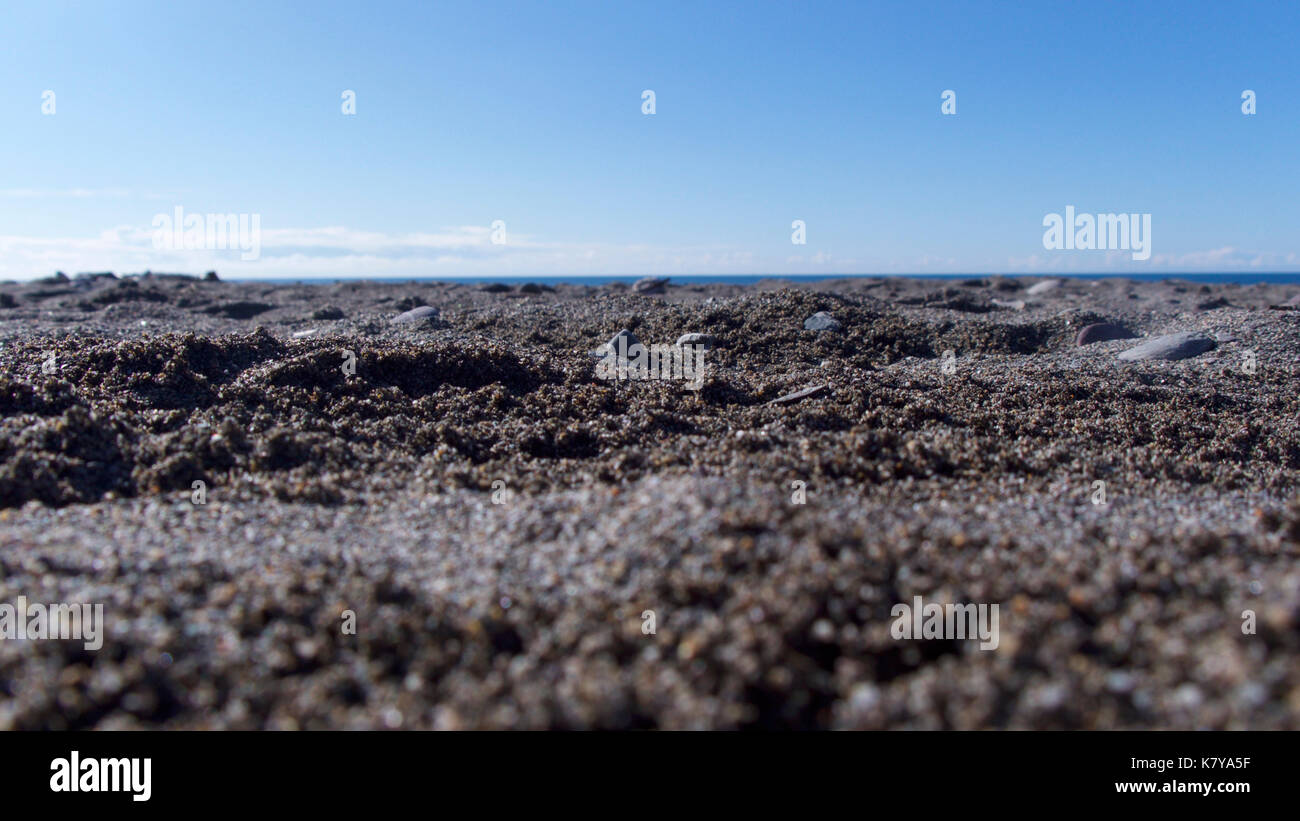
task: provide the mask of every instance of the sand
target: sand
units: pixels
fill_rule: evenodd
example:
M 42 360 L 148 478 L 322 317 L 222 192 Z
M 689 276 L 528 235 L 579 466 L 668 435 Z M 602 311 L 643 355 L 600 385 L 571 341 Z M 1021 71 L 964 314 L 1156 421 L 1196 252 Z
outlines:
M 492 289 L 454 283 L 255 284 L 154 276 L 0 285 L 0 601 L 103 602 L 108 634 L 97 652 L 74 641 L 0 641 L 0 728 L 1300 728 L 1300 501 L 1300 310 L 1278 309 L 1300 286 L 1075 280 L 1029 295 L 1034 280 L 761 282 L 758 286 L 671 284 L 660 294 L 620 286 Z M 609 382 L 596 378 L 592 352 L 625 327 L 649 345 L 700 332 L 716 337 L 699 392 L 673 380 Z M 959 639 L 898 640 L 891 636 L 892 607 L 912 600 L 1000 605 L 998 649 Z M 1190 330 L 1217 340 L 1214 349 L 1182 361 L 1121 361 L 1117 355 L 1151 337 Z M 1074 345 L 1080 328 L 1103 321 L 1125 324 L 1140 337 Z M 393 324 L 392 317 L 424 304 L 439 308 L 438 319 Z M 803 322 L 821 310 L 842 324 L 839 331 L 805 331 Z

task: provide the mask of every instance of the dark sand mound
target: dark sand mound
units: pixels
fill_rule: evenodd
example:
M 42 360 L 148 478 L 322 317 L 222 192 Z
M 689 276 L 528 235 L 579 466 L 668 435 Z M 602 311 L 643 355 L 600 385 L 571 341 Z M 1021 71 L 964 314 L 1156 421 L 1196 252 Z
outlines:
M 992 304 L 1015 280 L 982 279 L 959 283 L 853 280 L 805 287 L 671 286 L 660 296 L 613 286 L 497 291 L 447 284 L 257 285 L 155 277 L 7 287 L 0 334 L 9 368 L 0 378 L 0 494 L 4 596 L 107 602 L 110 638 L 97 654 L 70 642 L 0 642 L 0 684 L 12 700 L 0 719 L 14 726 L 978 727 L 1298 726 L 1297 646 L 1300 443 L 1300 325 L 1278 289 L 1116 281 L 1064 284 L 1012 311 Z M 701 332 L 716 337 L 698 393 L 674 381 L 605 382 L 588 353 L 623 327 L 650 345 Z M 894 641 L 889 608 L 916 595 L 942 601 L 1001 603 L 1002 647 L 987 653 L 962 640 Z M 1183 362 L 1120 362 L 1115 355 L 1142 340 L 1073 344 L 1081 327 L 1119 321 L 1146 337 L 1186 330 L 1236 337 Z M 391 325 L 393 315 L 427 303 L 440 309 L 440 322 Z M 808 332 L 803 320 L 825 310 L 842 329 Z M 820 394 L 776 406 L 772 399 L 823 384 Z M 1243 609 L 1259 611 L 1257 633 L 1241 633 Z M 358 614 L 357 635 L 339 631 L 342 610 Z M 643 610 L 657 612 L 657 633 L 641 633 Z M 190 504 L 193 482 L 205 482 L 207 505 Z M 1092 504 L 1095 481 L 1106 482 L 1108 504 Z M 792 503 L 793 482 L 807 486 L 807 504 Z M 1222 295 L 1226 305 L 1198 312 L 1196 304 Z

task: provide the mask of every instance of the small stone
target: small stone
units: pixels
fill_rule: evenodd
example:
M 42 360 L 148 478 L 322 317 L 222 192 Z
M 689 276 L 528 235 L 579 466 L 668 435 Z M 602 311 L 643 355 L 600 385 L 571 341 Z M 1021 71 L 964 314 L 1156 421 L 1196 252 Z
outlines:
M 1075 342 L 1076 346 L 1083 346 L 1098 342 L 1122 339 L 1136 338 L 1136 334 L 1123 325 L 1116 323 L 1095 323 L 1083 327 L 1076 336 Z
M 110 272 L 97 273 L 83 272 L 75 275 L 73 282 L 80 287 L 92 287 L 100 283 L 101 280 L 118 280 L 117 276 Z
M 633 346 L 642 344 L 639 339 L 633 332 L 625 328 L 621 330 L 606 343 L 592 352 L 592 356 L 603 357 L 611 353 L 625 355 Z
M 401 324 L 423 322 L 433 322 L 439 319 L 440 313 L 438 309 L 434 307 L 425 305 L 426 306 L 419 306 L 393 317 L 392 322 Z
M 716 340 L 714 336 L 708 334 L 698 333 L 687 333 L 678 338 L 675 344 L 679 347 L 690 346 L 702 346 L 707 349 L 712 347 L 716 344 Z
M 1025 310 L 1026 304 L 1023 300 L 1000 300 L 995 298 L 991 300 L 992 304 L 998 307 L 1019 311 Z
M 1185 683 L 1173 692 L 1173 700 L 1179 705 L 1188 709 L 1193 709 L 1200 705 L 1203 699 L 1201 691 L 1195 684 L 1189 683 Z
M 841 323 L 832 317 L 828 312 L 822 311 L 815 314 L 805 320 L 804 325 L 805 330 L 824 331 L 838 331 L 842 329 Z
M 1197 356 L 1216 347 L 1216 341 L 1193 332 L 1182 332 L 1152 339 L 1134 348 L 1124 351 L 1118 355 L 1121 360 L 1129 361 L 1158 359 L 1165 360 L 1180 360 Z
M 509 291 L 510 287 L 502 283 L 490 283 L 479 288 L 478 291 L 489 293 L 501 293 Z
M 245 300 L 226 303 L 208 307 L 203 309 L 203 313 L 209 314 L 220 315 L 235 319 L 249 319 L 267 311 L 274 310 L 277 306 L 271 304 Z
M 1060 285 L 1060 281 L 1055 279 L 1050 279 L 1037 283 L 1026 290 L 1026 294 L 1036 296 L 1048 293 L 1056 289 Z
M 669 278 L 646 277 L 635 282 L 633 286 L 633 290 L 639 293 L 648 294 L 663 293 L 669 282 Z
M 828 385 L 819 385 L 810 387 L 776 398 L 767 404 L 778 405 L 791 404 L 820 394 L 827 390 Z
M 344 312 L 336 306 L 324 306 L 312 312 L 312 319 L 317 320 L 335 320 L 344 318 Z

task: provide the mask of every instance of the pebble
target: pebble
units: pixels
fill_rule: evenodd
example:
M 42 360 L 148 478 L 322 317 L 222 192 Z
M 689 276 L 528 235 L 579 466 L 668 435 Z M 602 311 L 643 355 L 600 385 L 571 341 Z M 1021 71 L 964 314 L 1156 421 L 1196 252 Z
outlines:
M 1056 289 L 1060 284 L 1060 280 L 1050 279 L 1037 283 L 1026 290 L 1026 294 L 1036 296 L 1048 293 Z
M 1119 354 L 1121 360 L 1129 361 L 1158 359 L 1167 360 L 1180 360 L 1197 356 L 1216 347 L 1214 340 L 1194 332 L 1182 332 L 1152 339 Z
M 850 707 L 857 712 L 865 712 L 873 709 L 880 703 L 880 696 L 879 689 L 872 684 L 861 683 L 854 686 L 850 693 Z
M 1021 311 L 1025 309 L 1026 303 L 1022 300 L 1006 300 L 992 299 L 991 303 L 998 307 Z
M 806 398 L 818 395 L 827 390 L 828 386 L 823 384 L 802 389 L 793 393 L 787 394 L 772 400 L 768 404 L 777 405 L 792 404 Z
M 679 347 L 700 345 L 707 349 L 712 347 L 716 344 L 716 340 L 714 336 L 708 334 L 698 333 L 687 333 L 678 338 L 675 344 Z
M 805 330 L 824 331 L 838 331 L 842 329 L 841 323 L 832 317 L 828 312 L 822 311 L 814 314 L 803 322 Z
M 439 319 L 440 313 L 437 308 L 430 306 L 419 306 L 398 315 L 392 319 L 392 323 L 403 323 L 432 322 Z
M 647 294 L 663 293 L 666 287 L 669 282 L 669 278 L 646 277 L 634 283 L 633 288 L 635 292 Z
M 1075 342 L 1076 346 L 1083 346 L 1097 342 L 1121 339 L 1131 339 L 1137 336 L 1129 329 L 1123 325 L 1116 323 L 1095 323 L 1083 327 L 1076 336 Z
M 624 340 L 622 347 L 623 352 L 630 350 L 632 346 L 641 344 L 641 342 L 635 334 L 628 329 L 624 328 L 617 333 L 606 343 L 602 346 L 591 352 L 593 356 L 599 357 L 603 357 L 609 353 L 619 351 L 620 339 Z
M 275 309 L 280 306 L 272 304 L 246 300 L 242 300 L 214 305 L 203 309 L 204 313 L 224 316 L 235 319 L 250 319 L 258 315 Z

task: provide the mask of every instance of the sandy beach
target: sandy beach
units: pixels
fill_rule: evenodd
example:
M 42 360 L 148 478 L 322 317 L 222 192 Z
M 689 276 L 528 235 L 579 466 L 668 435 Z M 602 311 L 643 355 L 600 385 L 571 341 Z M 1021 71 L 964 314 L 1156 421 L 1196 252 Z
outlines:
M 371 282 L 288 286 L 151 274 L 0 284 L 0 601 L 103 602 L 106 632 L 98 651 L 70 641 L 0 641 L 0 728 L 1089 728 L 1300 728 L 1300 286 L 984 277 L 950 280 L 866 279 L 652 287 Z M 672 379 L 601 380 L 592 353 L 625 328 L 648 346 L 709 334 L 699 391 Z M 997 649 L 960 639 L 895 639 L 892 609 L 916 599 L 1000 605 Z M 1149 340 L 1179 333 L 1186 359 L 1120 358 Z M 1132 335 L 1078 344 L 1081 330 L 1117 324 Z M 820 311 L 830 315 L 824 331 L 804 327 Z

